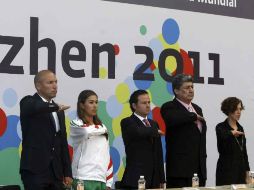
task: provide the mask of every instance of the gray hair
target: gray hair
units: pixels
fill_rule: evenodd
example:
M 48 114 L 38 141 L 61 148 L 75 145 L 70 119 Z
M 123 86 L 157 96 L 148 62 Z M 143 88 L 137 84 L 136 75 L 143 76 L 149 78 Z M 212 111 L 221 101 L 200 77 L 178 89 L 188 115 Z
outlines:
M 173 93 L 175 89 L 180 89 L 180 87 L 184 84 L 182 83 L 189 82 L 193 82 L 193 79 L 191 75 L 181 74 L 176 75 L 173 79 L 172 82 Z

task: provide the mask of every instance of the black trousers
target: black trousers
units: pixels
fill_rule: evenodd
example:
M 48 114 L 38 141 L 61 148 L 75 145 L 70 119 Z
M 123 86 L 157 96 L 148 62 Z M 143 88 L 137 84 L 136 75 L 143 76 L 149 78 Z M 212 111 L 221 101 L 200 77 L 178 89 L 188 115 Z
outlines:
M 26 170 L 21 170 L 20 175 L 21 173 L 21 178 L 24 185 L 24 189 L 27 190 L 64 190 L 64 188 L 63 181 L 56 178 L 54 174 L 52 166 L 50 166 L 49 169 L 44 172 L 37 174 L 31 172 Z

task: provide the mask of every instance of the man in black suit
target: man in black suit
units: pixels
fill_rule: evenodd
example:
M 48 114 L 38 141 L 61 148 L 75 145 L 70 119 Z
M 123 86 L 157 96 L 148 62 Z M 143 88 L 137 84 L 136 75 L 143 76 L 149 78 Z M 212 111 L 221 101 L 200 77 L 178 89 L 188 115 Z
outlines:
M 137 189 L 139 177 L 143 175 L 146 181 L 146 188 L 158 188 L 163 186 L 165 181 L 163 158 L 162 147 L 161 141 L 160 134 L 162 134 L 157 123 L 153 120 L 147 118 L 147 116 L 150 111 L 150 99 L 148 93 L 144 90 L 136 90 L 131 96 L 129 101 L 133 114 L 129 117 L 125 118 L 121 121 L 121 125 L 122 135 L 125 147 L 126 157 L 126 166 L 124 174 L 121 182 L 122 188 Z
M 187 187 L 192 186 L 192 178 L 195 172 L 198 174 L 200 186 L 205 186 L 207 176 L 206 173 L 206 130 L 207 130 L 205 121 L 203 117 L 202 110 L 198 105 L 192 103 L 194 93 L 192 77 L 188 75 L 180 74 L 175 76 L 172 82 L 172 86 L 175 96 L 174 100 L 165 103 L 161 108 L 161 114 L 166 125 L 166 173 L 167 187 L 172 188 Z
M 70 186 L 72 182 L 72 177 L 71 166 L 68 148 L 66 133 L 64 110 L 70 107 L 57 104 L 52 100 L 56 95 L 57 91 L 57 80 L 55 74 L 48 70 L 41 71 L 35 76 L 34 81 L 35 87 L 37 91 L 33 96 L 25 96 L 20 102 L 20 115 L 22 135 L 22 149 L 20 165 L 20 172 L 23 183 L 26 190 L 62 190 L 64 186 Z

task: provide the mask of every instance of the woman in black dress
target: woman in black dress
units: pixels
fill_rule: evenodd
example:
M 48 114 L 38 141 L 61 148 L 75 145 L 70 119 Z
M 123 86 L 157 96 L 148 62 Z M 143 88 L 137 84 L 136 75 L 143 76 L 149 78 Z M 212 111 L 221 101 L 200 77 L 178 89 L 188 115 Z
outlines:
M 243 184 L 247 183 L 249 171 L 250 170 L 249 165 L 247 152 L 246 147 L 246 140 L 243 128 L 238 122 L 241 116 L 241 112 L 244 108 L 241 100 L 235 97 L 229 97 L 224 100 L 221 105 L 221 109 L 224 114 L 227 115 L 227 119 L 223 122 L 219 123 L 216 127 L 217 142 L 217 146 L 219 154 L 219 158 L 217 163 L 216 174 L 216 185 L 218 186 L 222 185 L 237 184 Z

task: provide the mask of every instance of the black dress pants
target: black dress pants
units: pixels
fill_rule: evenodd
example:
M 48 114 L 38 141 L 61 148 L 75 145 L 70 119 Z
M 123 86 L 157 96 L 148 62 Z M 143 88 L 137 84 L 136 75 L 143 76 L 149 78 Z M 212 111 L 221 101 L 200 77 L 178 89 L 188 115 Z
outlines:
M 27 190 L 64 190 L 63 181 L 56 178 L 53 171 L 52 167 L 49 168 L 49 169 L 44 172 L 37 174 L 35 174 L 31 172 L 26 170 L 23 170 L 19 173 L 21 173 L 21 178 L 24 185 L 24 189 Z

